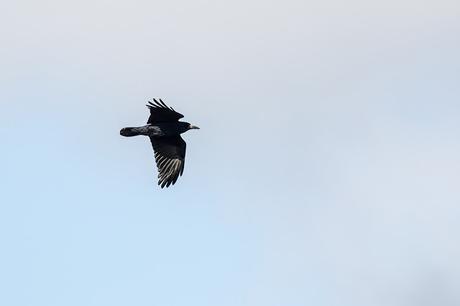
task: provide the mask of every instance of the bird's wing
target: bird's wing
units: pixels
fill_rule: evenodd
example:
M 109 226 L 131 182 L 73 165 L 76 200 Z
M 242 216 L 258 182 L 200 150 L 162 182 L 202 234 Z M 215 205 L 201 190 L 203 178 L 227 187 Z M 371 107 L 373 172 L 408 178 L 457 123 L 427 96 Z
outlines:
M 147 123 L 152 124 L 164 122 L 173 122 L 178 120 L 184 117 L 183 115 L 177 112 L 171 107 L 168 107 L 160 98 L 159 101 L 153 98 L 153 102 L 148 101 L 147 107 L 149 108 L 150 112 L 150 116 Z
M 180 175 L 182 175 L 184 169 L 186 148 L 186 142 L 182 139 L 180 135 L 175 136 L 161 137 L 150 136 L 150 139 L 154 150 L 156 163 L 158 168 L 158 185 L 161 185 L 161 188 L 170 186 L 171 184 L 174 185 Z

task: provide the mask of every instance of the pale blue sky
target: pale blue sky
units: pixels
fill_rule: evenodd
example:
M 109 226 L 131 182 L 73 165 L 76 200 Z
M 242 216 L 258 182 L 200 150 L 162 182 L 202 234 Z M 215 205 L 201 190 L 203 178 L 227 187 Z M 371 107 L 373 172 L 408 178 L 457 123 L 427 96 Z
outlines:
M 3 144 L 0 153 L 0 305 L 17 306 L 147 305 L 152 306 L 452 306 L 460 304 L 460 222 L 460 85 L 460 5 L 458 1 L 293 1 L 18 1 L 0 3 L 0 104 L 0 136 Z M 188 147 L 185 173 L 174 187 L 163 191 L 157 187 L 153 154 L 148 139 L 119 137 L 119 128 L 144 123 L 149 115 L 144 102 L 159 96 L 202 129 L 185 134 Z

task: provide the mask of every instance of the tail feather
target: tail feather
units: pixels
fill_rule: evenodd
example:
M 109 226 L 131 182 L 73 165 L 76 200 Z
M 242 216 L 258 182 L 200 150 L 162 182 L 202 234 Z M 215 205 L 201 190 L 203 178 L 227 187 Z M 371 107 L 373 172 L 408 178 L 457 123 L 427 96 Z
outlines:
M 127 137 L 129 137 L 141 135 L 137 128 L 133 127 L 127 127 L 120 130 L 120 135 Z

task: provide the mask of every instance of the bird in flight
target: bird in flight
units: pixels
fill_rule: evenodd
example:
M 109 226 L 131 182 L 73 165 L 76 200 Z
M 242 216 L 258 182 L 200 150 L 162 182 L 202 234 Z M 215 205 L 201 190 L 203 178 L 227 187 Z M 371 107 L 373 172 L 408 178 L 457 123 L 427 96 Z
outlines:
M 148 101 L 147 107 L 150 109 L 150 116 L 146 125 L 138 127 L 125 127 L 120 130 L 120 135 L 127 137 L 142 135 L 149 137 L 153 147 L 156 163 L 158 170 L 158 184 L 161 188 L 170 186 L 175 184 L 179 176 L 183 175 L 185 161 L 186 143 L 180 135 L 191 129 L 198 129 L 200 128 L 187 122 L 178 121 L 184 116 L 165 104 L 161 99 L 157 100 L 153 98 L 153 102 Z

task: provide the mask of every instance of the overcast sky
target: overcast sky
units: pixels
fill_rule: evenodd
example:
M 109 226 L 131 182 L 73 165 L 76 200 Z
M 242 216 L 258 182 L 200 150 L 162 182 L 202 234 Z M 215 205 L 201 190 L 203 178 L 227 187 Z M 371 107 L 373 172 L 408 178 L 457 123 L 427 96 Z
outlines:
M 0 304 L 11 306 L 135 305 L 140 306 L 451 306 L 460 305 L 460 85 L 460 4 L 457 0 L 419 1 L 406 0 L 372 1 L 357 0 L 295 1 L 30 1 L 14 0 L 0 3 L 0 141 Z M 118 134 L 121 127 L 145 124 L 148 116 L 146 101 L 157 96 L 185 115 L 186 120 L 201 127 L 183 135 L 188 145 L 185 173 L 174 187 L 162 190 L 156 186 L 156 167 L 148 138 L 123 138 Z

